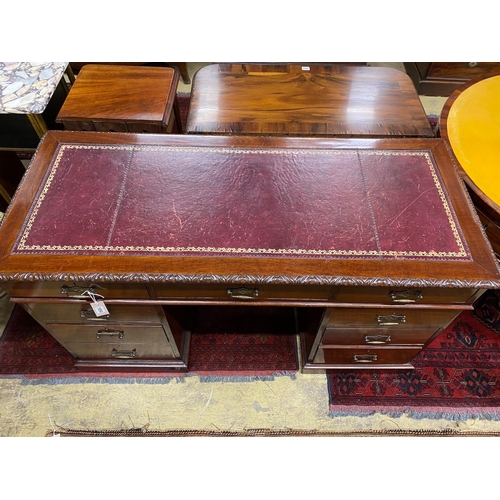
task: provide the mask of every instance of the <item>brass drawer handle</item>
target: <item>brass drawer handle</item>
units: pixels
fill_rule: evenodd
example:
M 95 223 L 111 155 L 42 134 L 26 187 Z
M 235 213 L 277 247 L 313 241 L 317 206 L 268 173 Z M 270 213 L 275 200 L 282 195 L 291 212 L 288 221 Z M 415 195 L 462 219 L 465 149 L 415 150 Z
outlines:
M 256 298 L 259 294 L 259 288 L 252 288 L 240 287 L 238 288 L 227 288 L 227 295 L 233 298 L 247 300 Z
M 81 286 L 74 284 L 73 286 L 65 285 L 61 285 L 61 293 L 71 298 L 87 299 L 93 296 L 96 296 L 102 298 L 104 297 L 96 292 L 96 288 L 101 288 L 96 285 L 92 284 L 88 286 Z
M 375 354 L 364 354 L 360 355 L 354 355 L 354 362 L 359 363 L 371 363 L 377 361 L 377 355 Z
M 391 342 L 391 336 L 389 335 L 365 335 L 364 338 L 366 343 L 369 344 L 386 344 Z
M 124 350 L 120 351 L 116 349 L 112 349 L 111 356 L 117 358 L 125 358 L 127 359 L 136 357 L 136 349 L 130 350 Z
M 418 300 L 424 299 L 423 298 L 422 292 L 417 290 L 411 290 L 407 290 L 399 291 L 389 291 L 389 295 L 394 303 L 414 303 Z
M 96 334 L 96 338 L 99 339 L 104 336 L 107 337 L 111 337 L 116 336 L 120 339 L 124 338 L 124 331 L 120 330 L 115 330 L 104 328 L 106 329 L 98 330 Z
M 406 316 L 402 315 L 391 314 L 391 315 L 384 316 L 378 315 L 376 316 L 376 320 L 379 326 L 396 326 L 402 323 L 406 323 Z
M 94 309 L 88 309 L 86 310 L 81 310 L 80 313 L 80 317 L 87 320 L 88 321 L 107 321 L 109 318 L 109 314 L 104 316 L 98 317 L 96 316 L 94 311 L 92 310 Z

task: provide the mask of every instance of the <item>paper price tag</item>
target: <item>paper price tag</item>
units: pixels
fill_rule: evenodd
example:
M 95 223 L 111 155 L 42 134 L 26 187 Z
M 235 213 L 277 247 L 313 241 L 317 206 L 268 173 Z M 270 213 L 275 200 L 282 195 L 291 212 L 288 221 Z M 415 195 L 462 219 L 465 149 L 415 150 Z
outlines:
M 103 301 L 94 301 L 96 302 L 91 302 L 90 304 L 96 316 L 98 317 L 106 315 L 109 315 L 109 312 L 106 306 Z

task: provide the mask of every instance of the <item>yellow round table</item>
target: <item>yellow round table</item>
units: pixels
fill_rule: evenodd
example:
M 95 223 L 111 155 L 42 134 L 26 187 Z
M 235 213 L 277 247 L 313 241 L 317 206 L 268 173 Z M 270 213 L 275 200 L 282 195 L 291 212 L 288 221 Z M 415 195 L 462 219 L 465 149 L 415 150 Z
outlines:
M 500 257 L 500 76 L 493 77 L 469 82 L 453 92 L 446 102 L 441 115 L 440 122 L 441 137 L 448 142 L 454 155 L 461 174 L 466 184 L 477 211 L 496 254 Z

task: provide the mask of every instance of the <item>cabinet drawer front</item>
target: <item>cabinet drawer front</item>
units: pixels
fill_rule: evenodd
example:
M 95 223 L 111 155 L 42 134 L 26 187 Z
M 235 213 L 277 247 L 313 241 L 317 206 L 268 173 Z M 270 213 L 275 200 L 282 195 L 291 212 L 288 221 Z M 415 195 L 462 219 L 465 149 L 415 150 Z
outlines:
M 332 349 L 319 349 L 318 354 L 315 360 L 316 363 L 339 364 L 359 365 L 360 367 L 377 365 L 382 364 L 403 364 L 410 363 L 413 358 L 421 351 L 417 348 L 413 349 L 391 349 L 387 348 L 379 349 L 366 349 L 362 348 L 346 349 Z
M 126 124 L 128 132 L 135 133 L 161 133 L 161 128 L 160 124 L 156 123 L 132 122 L 127 122 Z
M 485 230 L 487 238 L 488 238 L 494 251 L 498 258 L 500 255 L 500 221 L 494 220 L 480 210 L 476 205 L 475 207 L 482 224 Z
M 56 338 L 60 343 L 65 344 L 69 342 L 74 343 L 87 343 L 106 344 L 112 342 L 118 342 L 122 344 L 168 344 L 168 339 L 161 325 L 155 326 L 135 326 L 109 323 L 105 324 L 63 324 L 46 322 L 45 326 L 48 332 Z
M 327 328 L 324 333 L 321 344 L 324 346 L 331 345 L 340 345 L 367 346 L 371 345 L 380 346 L 403 345 L 423 345 L 437 330 L 436 328 L 408 329 L 368 328 Z
M 402 305 L 409 304 L 464 304 L 473 300 L 477 289 L 471 288 L 435 288 L 373 287 L 347 287 L 340 287 L 338 294 L 335 298 L 335 302 L 344 303 L 359 303 L 398 304 Z
M 210 299 L 221 300 L 231 302 L 250 301 L 273 300 L 294 300 L 327 301 L 331 293 L 331 287 L 325 286 L 303 285 L 305 286 L 295 285 L 207 285 L 202 284 L 198 285 L 185 285 L 181 284 L 169 285 L 161 285 L 154 285 L 155 291 L 159 299 L 197 300 Z
M 96 131 L 105 132 L 127 132 L 127 124 L 124 122 L 105 122 L 93 121 L 94 126 Z
M 88 290 L 94 293 L 102 296 L 106 299 L 119 298 L 149 298 L 149 294 L 145 285 L 138 283 L 102 283 L 98 284 L 94 283 L 48 282 L 18 282 L 10 287 L 10 294 L 14 297 L 40 297 L 63 298 L 74 298 L 89 299 L 89 297 L 85 292 Z
M 62 122 L 65 130 L 78 131 L 94 131 L 95 129 L 94 125 L 92 121 L 81 121 L 67 120 L 63 120 Z
M 456 310 L 422 309 L 373 309 L 369 308 L 367 309 L 332 309 L 332 313 L 328 322 L 328 327 L 345 326 L 359 326 L 398 329 L 413 329 L 416 327 L 427 327 L 436 329 L 449 323 L 461 312 Z
M 491 72 L 493 74 L 500 71 L 500 63 L 496 62 L 479 62 L 475 63 L 469 62 L 453 62 L 449 63 L 437 62 L 433 62 L 430 66 L 426 77 L 430 79 L 457 80 L 466 80 L 474 78 L 484 78 L 485 75 Z
M 174 354 L 169 344 L 137 344 L 105 343 L 101 344 L 95 343 L 77 343 L 69 342 L 62 345 L 76 358 L 85 359 L 107 359 L 111 360 L 128 359 L 146 359 L 150 360 L 159 359 L 175 359 Z
M 47 303 L 32 303 L 27 306 L 33 317 L 43 324 L 48 323 L 66 322 L 67 323 L 142 323 L 161 324 L 159 316 L 154 307 L 155 306 L 142 306 L 118 304 L 106 304 L 109 315 L 97 317 L 94 312 L 89 302 L 80 303 L 63 304 Z

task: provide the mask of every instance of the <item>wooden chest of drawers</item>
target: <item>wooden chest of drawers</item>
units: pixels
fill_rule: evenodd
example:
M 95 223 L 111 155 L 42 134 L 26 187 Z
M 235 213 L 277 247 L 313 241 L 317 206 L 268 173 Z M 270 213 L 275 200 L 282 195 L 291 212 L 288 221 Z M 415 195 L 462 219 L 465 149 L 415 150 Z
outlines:
M 46 135 L 0 227 L 0 280 L 2 287 L 74 355 L 77 366 L 87 369 L 188 370 L 191 310 L 207 306 L 293 307 L 298 326 L 290 335 L 300 334 L 304 370 L 336 369 L 352 366 L 411 368 L 411 359 L 462 310 L 470 308 L 484 289 L 500 287 L 500 275 L 494 255 L 441 139 L 385 139 L 381 140 L 155 135 L 62 131 Z M 93 301 L 104 301 L 108 313 L 95 315 Z
M 396 289 L 384 287 L 360 288 L 359 293 L 356 287 L 341 287 L 336 297 L 335 307 L 329 307 L 318 320 L 319 324 L 317 331 L 310 335 L 308 350 L 306 346 L 307 337 L 304 337 L 304 347 L 307 353 L 305 367 L 309 369 L 359 367 L 371 368 L 376 367 L 406 368 L 411 367 L 411 360 L 464 309 L 468 309 L 481 293 L 480 289 L 451 289 L 448 294 L 445 289 L 419 288 Z
M 170 68 L 88 64 L 82 68 L 55 120 L 64 125 L 65 130 L 82 131 L 146 133 L 181 133 L 181 127 L 178 113 L 176 95 L 179 79 L 178 72 Z
M 404 65 L 406 71 L 412 80 L 419 95 L 434 96 L 449 96 L 457 89 L 471 80 L 500 74 L 500 62 L 406 62 Z
M 13 301 L 20 304 L 78 360 L 77 366 L 86 368 L 107 369 L 128 366 L 135 369 L 143 369 L 186 370 L 190 335 L 187 323 L 181 314 L 169 320 L 169 309 L 150 299 L 148 288 L 143 284 L 72 283 L 49 282 L 45 283 L 17 283 L 8 288 Z M 98 316 L 92 307 L 94 301 L 103 301 L 106 307 L 105 314 Z M 178 325 L 179 320 L 183 326 Z

